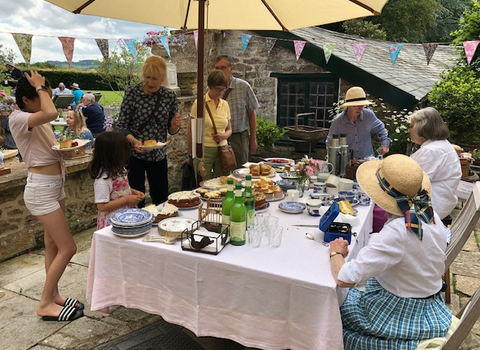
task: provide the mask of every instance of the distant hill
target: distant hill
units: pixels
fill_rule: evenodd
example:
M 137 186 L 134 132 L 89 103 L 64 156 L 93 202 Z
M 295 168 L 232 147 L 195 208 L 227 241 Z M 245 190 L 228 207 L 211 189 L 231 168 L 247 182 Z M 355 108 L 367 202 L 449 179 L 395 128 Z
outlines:
M 99 61 L 95 60 L 81 60 L 79 61 L 73 61 L 72 64 L 72 68 L 74 68 L 80 70 L 93 70 L 97 68 L 99 64 Z M 45 62 L 52 64 L 58 67 L 65 68 L 69 67 L 67 61 L 62 61 L 50 60 Z

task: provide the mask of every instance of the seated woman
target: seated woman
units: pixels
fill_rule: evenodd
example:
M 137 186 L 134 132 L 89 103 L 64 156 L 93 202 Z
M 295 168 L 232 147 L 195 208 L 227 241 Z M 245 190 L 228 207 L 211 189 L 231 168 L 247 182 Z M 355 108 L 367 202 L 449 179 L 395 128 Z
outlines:
M 88 140 L 92 141 L 86 145 L 86 149 L 91 149 L 94 139 L 93 135 L 90 131 L 86 126 L 85 121 L 81 113 L 82 112 L 70 110 L 68 112 L 66 122 L 68 126 L 66 130 L 66 134 L 69 135 L 73 139 L 78 138 Z
M 411 158 L 415 160 L 428 175 L 432 186 L 431 200 L 433 208 L 442 220 L 448 216 L 456 206 L 458 199 L 456 195 L 456 190 L 459 184 L 462 174 L 461 167 L 457 153 L 449 141 L 449 130 L 436 109 L 429 107 L 415 112 L 411 115 L 409 132 L 413 143 L 420 145 L 420 149 L 411 155 Z
M 348 253 L 348 242 L 340 238 L 330 242 L 331 271 L 338 286 L 344 288 L 351 288 L 344 303 L 340 308 L 343 326 L 344 349 L 415 349 L 420 340 L 444 336 L 449 328 L 452 318 L 452 314 L 445 304 L 441 293 L 446 245 L 445 231 L 438 215 L 432 209 L 429 195 L 431 187 L 428 177 L 414 160 L 404 155 L 392 155 L 381 161 L 377 160 L 365 162 L 357 169 L 357 180 L 362 189 L 374 202 L 388 213 L 389 219 L 376 238 L 360 251 L 355 259 L 345 263 L 344 259 Z M 358 290 L 354 285 L 366 282 L 365 291 Z
M 222 171 L 221 161 L 218 146 L 222 146 L 227 144 L 227 140 L 230 136 L 232 132 L 230 119 L 231 119 L 229 106 L 227 102 L 221 98 L 228 85 L 227 79 L 224 73 L 220 71 L 214 71 L 208 75 L 207 82 L 209 89 L 205 96 L 205 102 L 206 106 L 204 116 L 204 152 L 203 163 L 206 173 L 204 180 L 230 174 Z M 191 157 L 192 149 L 191 128 L 189 126 L 188 133 L 188 140 L 189 154 Z M 197 113 L 197 101 L 195 101 L 192 107 L 191 116 L 196 119 Z M 217 132 L 216 134 L 214 130 L 212 119 L 214 119 Z

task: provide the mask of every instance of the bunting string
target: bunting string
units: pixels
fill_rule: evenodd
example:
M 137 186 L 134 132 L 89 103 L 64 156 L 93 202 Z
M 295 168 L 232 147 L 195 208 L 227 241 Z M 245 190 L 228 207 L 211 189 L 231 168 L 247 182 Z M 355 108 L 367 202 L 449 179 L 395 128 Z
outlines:
M 63 51 L 70 67 L 73 59 L 75 40 L 95 40 L 100 51 L 105 60 L 109 60 L 109 40 L 116 40 L 126 46 L 136 61 L 137 53 L 134 45 L 143 41 L 135 38 L 102 38 L 68 37 L 7 32 L 12 35 L 26 64 L 30 65 L 32 45 L 32 39 L 34 36 L 58 38 L 61 43 Z M 426 64 L 429 65 L 434 54 L 439 45 L 452 45 L 452 42 L 440 43 L 424 43 L 420 44 L 408 43 L 353 43 L 349 42 L 341 43 L 332 43 L 324 42 L 319 45 L 318 40 L 308 38 L 311 42 L 323 49 L 326 63 L 327 65 L 335 48 L 342 46 L 348 46 L 353 48 L 353 54 L 359 66 L 363 56 L 368 47 L 386 47 L 388 53 L 393 66 L 399 58 L 400 51 L 405 47 L 422 45 L 425 54 Z M 296 60 L 299 59 L 305 47 L 310 42 L 303 40 L 294 40 L 241 33 L 240 39 L 243 51 L 246 51 L 252 38 L 260 38 L 265 40 L 265 47 L 269 57 L 277 41 L 291 42 L 294 50 Z M 188 40 L 186 35 L 192 35 L 196 47 L 198 50 L 198 30 L 190 31 L 163 36 L 155 37 L 150 42 L 150 46 L 154 43 L 160 47 L 165 49 L 169 57 L 171 57 L 170 46 L 172 43 L 179 43 L 184 50 Z M 460 44 L 455 44 L 456 47 L 463 47 L 466 55 L 467 63 L 470 64 L 478 47 L 480 40 L 466 41 Z M 224 39 L 230 31 L 222 31 Z M 0 33 L 8 33 L 6 32 L 0 31 Z

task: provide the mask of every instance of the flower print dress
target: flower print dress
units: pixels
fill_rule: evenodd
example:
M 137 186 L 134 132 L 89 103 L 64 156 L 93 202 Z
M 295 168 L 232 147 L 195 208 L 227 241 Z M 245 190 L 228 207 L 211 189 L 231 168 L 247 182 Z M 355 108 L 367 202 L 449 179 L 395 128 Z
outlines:
M 102 174 L 100 178 L 96 179 L 94 184 L 95 200 L 95 204 L 103 203 L 107 203 L 113 200 L 132 194 L 132 192 L 126 175 L 113 178 L 104 178 L 106 174 Z M 113 211 L 108 212 L 102 211 L 98 211 L 97 222 L 97 229 L 100 229 L 110 225 L 108 223 L 108 218 L 115 212 Z M 124 209 L 128 208 L 137 207 L 134 205 L 127 205 L 118 209 Z

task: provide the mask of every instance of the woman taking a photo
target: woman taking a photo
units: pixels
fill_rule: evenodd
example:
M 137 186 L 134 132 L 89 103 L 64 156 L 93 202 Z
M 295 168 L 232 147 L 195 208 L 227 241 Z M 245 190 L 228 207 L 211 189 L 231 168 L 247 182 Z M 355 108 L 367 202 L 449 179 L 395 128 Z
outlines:
M 65 194 L 64 190 L 65 174 L 65 167 L 61 153 L 51 148 L 57 143 L 50 123 L 57 117 L 57 112 L 52 100 L 52 92 L 50 88 L 45 86 L 45 78 L 36 72 L 31 72 L 18 80 L 16 92 L 16 102 L 20 110 L 15 110 L 10 116 L 10 128 L 19 150 L 22 155 L 28 169 L 27 182 L 24 193 L 25 205 L 32 215 L 38 218 L 44 228 L 45 260 L 46 278 L 37 313 L 44 321 L 71 321 L 83 316 L 84 305 L 76 300 L 62 297 L 58 290 L 58 282 L 70 260 L 76 252 L 76 246 L 69 229 L 65 216 Z
M 118 121 L 118 129 L 126 136 L 132 147 L 129 168 L 128 179 L 131 187 L 145 194 L 145 172 L 149 183 L 150 193 L 153 204 L 158 205 L 168 199 L 168 179 L 166 147 L 158 148 L 147 151 L 143 149 L 143 143 L 148 140 L 154 140 L 158 142 L 167 142 L 167 132 L 172 135 L 179 131 L 181 123 L 178 107 L 177 97 L 173 91 L 163 86 L 167 81 L 166 63 L 164 59 L 158 56 L 150 56 L 145 60 L 141 71 L 142 81 L 138 84 L 127 89 L 122 103 Z M 137 205 L 141 208 L 145 206 L 145 200 Z
M 207 84 L 209 89 L 205 96 L 204 129 L 204 152 L 203 163 L 206 173 L 203 180 L 206 180 L 223 175 L 228 175 L 230 172 L 223 172 L 218 146 L 222 146 L 227 144 L 227 140 L 232 133 L 230 111 L 228 102 L 221 98 L 228 85 L 227 79 L 224 73 L 218 70 L 210 73 L 207 80 Z M 188 140 L 189 154 L 192 155 L 192 148 L 191 129 L 189 125 Z M 192 107 L 191 116 L 196 119 L 197 113 L 197 101 L 195 101 Z M 217 133 L 215 133 L 212 118 L 215 122 Z

